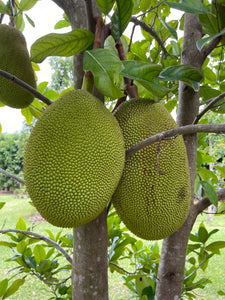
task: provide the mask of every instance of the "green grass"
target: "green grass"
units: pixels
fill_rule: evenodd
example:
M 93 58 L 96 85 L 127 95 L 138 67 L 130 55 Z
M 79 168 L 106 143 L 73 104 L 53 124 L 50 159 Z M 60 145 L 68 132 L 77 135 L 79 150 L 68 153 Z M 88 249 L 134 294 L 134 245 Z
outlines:
M 225 289 L 224 279 L 225 275 L 225 249 L 221 249 L 221 255 L 216 255 L 211 259 L 205 274 L 199 269 L 199 276 L 211 279 L 213 283 L 208 285 L 204 290 L 197 290 L 197 300 L 205 299 L 208 300 L 225 300 L 225 297 L 219 297 L 216 292 L 221 289 Z M 4 223 L 4 229 L 14 228 L 19 217 L 23 217 L 27 225 L 30 226 L 32 222 L 29 218 L 30 215 L 35 214 L 36 210 L 29 203 L 29 199 L 16 199 L 11 195 L 0 195 L 0 201 L 6 202 L 4 208 L 0 210 L 0 228 Z M 47 287 L 39 280 L 31 276 L 29 276 L 24 285 L 12 296 L 8 298 L 22 300 L 28 299 L 32 300 L 47 299 L 52 295 Z M 206 214 L 202 214 L 198 218 L 193 230 L 194 234 L 197 230 L 199 225 L 203 220 L 208 232 L 215 228 L 221 229 L 217 233 L 210 238 L 210 242 L 218 240 L 224 240 L 225 234 L 225 216 L 213 217 L 212 223 L 209 223 Z M 109 292 L 111 300 L 127 300 L 131 295 L 127 289 L 123 284 L 120 274 L 115 272 L 113 273 L 109 272 Z M 7 274 L 8 271 L 17 265 L 14 263 L 4 261 L 13 253 L 6 247 L 0 247 L 0 280 L 7 277 L 11 276 L 11 274 Z M 51 230 L 55 235 L 60 229 L 45 222 L 41 222 L 36 225 L 35 232 L 46 235 L 45 230 L 47 228 Z M 123 261 L 123 267 L 131 271 L 128 261 Z M 6 240 L 7 236 L 1 235 L 0 240 Z M 69 232 L 64 228 L 63 233 Z M 145 241 L 143 242 L 150 245 L 151 243 Z M 158 242 L 161 246 L 161 241 Z

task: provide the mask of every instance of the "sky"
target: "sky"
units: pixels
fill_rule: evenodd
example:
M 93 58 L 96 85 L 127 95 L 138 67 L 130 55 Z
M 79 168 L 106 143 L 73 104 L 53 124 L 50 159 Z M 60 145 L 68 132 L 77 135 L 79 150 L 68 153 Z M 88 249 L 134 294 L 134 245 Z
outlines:
M 32 27 L 27 21 L 23 33 L 26 39 L 27 43 L 28 50 L 29 50 L 33 42 L 37 39 L 49 33 L 55 32 L 59 33 L 63 31 L 58 30 L 54 30 L 54 24 L 61 19 L 63 15 L 63 11 L 51 0 L 40 0 L 32 9 L 26 12 L 29 17 L 34 21 L 36 27 Z M 13 133 L 22 129 L 23 122 L 25 119 L 22 115 L 20 109 L 15 109 L 5 106 L 0 108 L 0 123 L 2 126 L 2 133 Z M 43 63 L 39 64 L 41 71 L 37 72 L 38 80 L 39 82 L 44 81 L 50 81 L 51 77 L 51 70 L 46 59 Z M 3 23 L 8 23 L 8 18 L 3 18 Z M 68 27 L 66 30 L 67 31 L 71 30 Z M 7 1 L 3 0 L 4 4 Z

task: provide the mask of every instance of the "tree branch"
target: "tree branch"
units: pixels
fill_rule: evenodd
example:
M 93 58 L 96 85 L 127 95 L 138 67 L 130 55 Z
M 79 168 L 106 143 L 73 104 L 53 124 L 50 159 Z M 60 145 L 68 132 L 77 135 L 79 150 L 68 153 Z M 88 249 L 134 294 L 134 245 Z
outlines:
M 95 33 L 95 23 L 93 14 L 92 1 L 93 0 L 84 0 L 85 2 L 86 10 L 87 18 L 88 30 L 89 30 L 94 33 Z
M 208 55 L 213 51 L 220 42 L 224 36 L 225 35 L 221 35 L 221 36 L 215 38 L 202 48 L 201 52 L 196 57 L 196 61 L 201 62 L 201 64 L 203 64 Z
M 195 208 L 197 209 L 198 214 L 202 212 L 204 210 L 209 206 L 212 204 L 208 197 L 205 197 L 201 199 L 195 204 Z M 225 188 L 223 188 L 217 191 L 216 192 L 218 199 L 219 200 L 224 200 L 225 198 Z
M 20 233 L 25 235 L 31 238 L 33 238 L 30 236 L 34 236 L 34 237 L 44 241 L 55 247 L 58 251 L 60 251 L 70 264 L 72 264 L 72 259 L 69 254 L 65 251 L 63 247 L 62 247 L 58 244 L 50 239 L 39 234 L 34 232 L 22 230 L 14 229 L 8 229 L 6 230 L 0 230 L 0 233 L 5 234 L 9 232 Z
M 193 122 L 193 124 L 197 124 L 201 117 L 209 110 L 214 106 L 214 104 L 225 97 L 225 92 L 217 96 L 206 101 L 209 101 L 209 104 L 202 110 L 200 114 L 198 114 Z
M 30 85 L 25 82 L 21 80 L 15 76 L 5 71 L 0 69 L 0 75 L 8 80 L 9 80 L 23 88 L 42 101 L 48 105 L 52 104 L 52 101 L 40 93 L 34 88 L 30 86 Z
M 163 52 L 165 57 L 170 56 L 170 55 L 167 51 L 162 41 L 159 37 L 157 33 L 156 32 L 155 30 L 150 27 L 144 22 L 139 20 L 135 17 L 131 17 L 131 20 L 129 20 L 135 24 L 135 25 L 139 25 L 142 29 L 149 33 L 157 42 L 161 48 Z
M 71 277 L 71 275 L 66 278 L 65 279 L 61 281 L 56 283 L 49 281 L 45 280 L 42 276 L 37 273 L 33 271 L 32 270 L 32 274 L 35 275 L 35 276 L 46 284 L 51 285 L 56 285 L 54 286 L 60 285 L 64 283 L 70 279 Z
M 14 179 L 23 184 L 25 184 L 25 181 L 17 176 L 8 172 L 3 169 L 0 168 L 0 173 L 2 173 L 9 177 L 13 178 Z
M 133 146 L 129 149 L 126 152 L 126 159 L 137 151 L 142 149 L 155 142 L 157 142 L 161 139 L 174 138 L 178 136 L 179 135 L 189 135 L 194 134 L 200 132 L 221 133 L 225 133 L 225 124 L 201 124 L 193 125 L 194 124 L 190 125 L 183 126 L 165 131 L 152 136 L 144 140 Z

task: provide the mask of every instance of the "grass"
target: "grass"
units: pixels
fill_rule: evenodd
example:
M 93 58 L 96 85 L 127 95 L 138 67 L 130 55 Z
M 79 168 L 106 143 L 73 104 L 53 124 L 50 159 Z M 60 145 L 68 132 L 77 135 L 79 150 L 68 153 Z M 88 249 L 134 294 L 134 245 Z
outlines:
M 221 297 L 217 295 L 217 291 L 221 289 L 225 289 L 224 281 L 225 273 L 225 247 L 221 251 L 221 255 L 216 255 L 211 259 L 205 274 L 199 269 L 199 278 L 205 277 L 210 279 L 213 283 L 206 286 L 205 290 L 198 290 L 196 296 L 198 300 L 206 299 L 207 300 L 225 300 L 225 296 Z M 30 205 L 28 199 L 16 199 L 11 195 L 0 195 L 0 201 L 6 202 L 4 208 L 0 210 L 0 228 L 4 222 L 4 229 L 14 228 L 19 217 L 23 217 L 26 222 L 27 226 L 31 226 L 32 222 L 29 217 L 37 211 Z M 13 295 L 9 299 L 20 300 L 31 299 L 29 300 L 49 299 L 52 295 L 47 287 L 39 280 L 29 275 L 29 278 L 21 288 Z M 131 295 L 127 289 L 123 284 L 120 274 L 115 272 L 113 273 L 109 272 L 109 291 L 111 300 L 127 300 Z M 199 216 L 193 230 L 194 234 L 197 230 L 199 225 L 203 220 L 208 232 L 216 228 L 220 229 L 215 235 L 211 236 L 210 241 L 211 242 L 218 240 L 224 240 L 225 220 L 224 216 L 214 217 L 212 223 L 209 224 L 206 213 Z M 5 247 L 0 247 L 0 280 L 1 280 L 12 275 L 7 273 L 8 271 L 17 265 L 14 263 L 5 261 L 9 256 L 9 248 Z M 45 229 L 49 228 L 55 235 L 60 229 L 45 222 L 41 222 L 35 227 L 35 232 L 46 235 Z M 124 269 L 129 269 L 129 262 L 124 260 L 123 265 Z M 4 236 L 0 236 L 0 240 L 6 240 L 8 237 Z M 64 228 L 63 233 L 69 232 Z M 152 243 L 144 241 L 150 245 Z

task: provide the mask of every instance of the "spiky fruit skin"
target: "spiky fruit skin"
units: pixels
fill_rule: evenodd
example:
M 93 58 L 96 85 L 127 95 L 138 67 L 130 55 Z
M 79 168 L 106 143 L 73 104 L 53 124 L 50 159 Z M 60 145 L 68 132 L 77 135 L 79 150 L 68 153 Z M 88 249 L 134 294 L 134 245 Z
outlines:
M 17 77 L 33 87 L 36 88 L 36 84 L 34 72 L 30 61 L 29 54 L 27 48 L 25 39 L 21 32 L 15 28 L 4 24 L 0 24 L 0 69 L 1 69 Z M 4 104 L 14 108 L 23 108 L 29 106 L 35 97 L 30 93 L 21 87 L 6 79 L 0 76 L 0 102 L 4 103 Z
M 122 177 L 118 186 L 112 198 L 114 206 L 118 214 L 129 230 L 139 237 L 148 240 L 156 240 L 164 238 L 175 232 L 184 222 L 188 214 L 191 200 L 191 192 L 189 171 L 185 145 L 182 137 L 180 136 L 173 139 L 163 140 L 159 143 L 154 143 L 130 156 L 126 161 Z M 134 99 L 119 106 L 115 114 L 124 135 L 125 145 L 126 150 L 141 141 L 157 133 L 177 127 L 176 123 L 163 105 L 158 103 L 153 103 L 148 99 Z
M 24 176 L 28 192 L 34 205 L 43 217 L 50 223 L 59 227 L 76 227 L 89 222 L 97 217 L 103 210 L 106 206 L 117 186 L 123 170 L 125 158 L 125 151 L 124 142 L 121 130 L 114 116 L 106 108 L 101 101 L 86 91 L 80 90 L 76 90 L 67 93 L 50 105 L 38 120 L 30 135 L 26 148 L 24 160 Z

